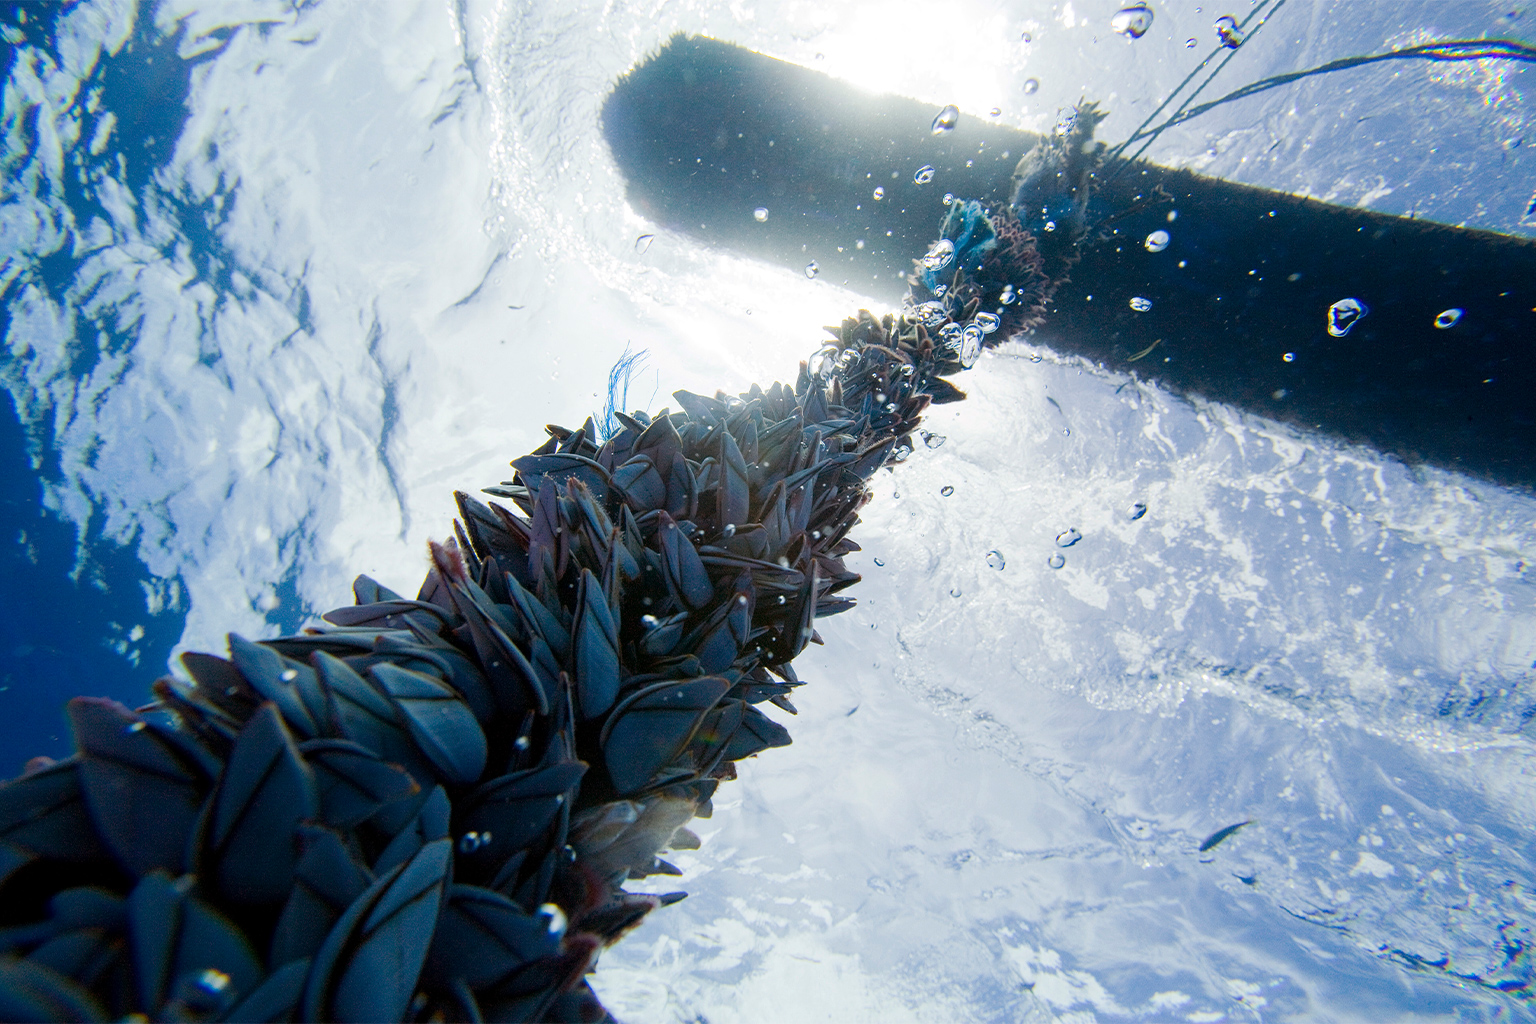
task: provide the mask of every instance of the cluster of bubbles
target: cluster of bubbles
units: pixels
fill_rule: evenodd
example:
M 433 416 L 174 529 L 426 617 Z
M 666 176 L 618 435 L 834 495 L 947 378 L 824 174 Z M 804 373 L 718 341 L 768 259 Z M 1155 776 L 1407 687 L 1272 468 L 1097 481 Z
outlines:
M 1138 1 L 1119 10 L 1110 18 L 1110 27 L 1115 33 L 1132 40 L 1140 39 L 1151 29 L 1155 14 L 1144 0 Z M 1236 50 L 1244 41 L 1244 37 L 1239 30 L 1237 20 L 1228 14 L 1215 19 L 1214 28 L 1220 46 Z M 1192 36 L 1184 44 L 1186 48 L 1194 48 L 1199 42 Z
M 957 353 L 962 367 L 968 369 L 974 366 L 981 352 L 986 335 L 996 332 L 1000 325 L 1000 318 L 994 314 L 978 311 L 970 321 L 963 325 L 953 322 L 945 323 L 938 331 L 938 340 Z M 935 304 L 924 303 L 919 309 Z
M 461 853 L 469 854 L 489 845 L 492 841 L 492 833 L 488 831 L 482 832 L 470 831 L 463 834 L 458 841 L 458 848 Z

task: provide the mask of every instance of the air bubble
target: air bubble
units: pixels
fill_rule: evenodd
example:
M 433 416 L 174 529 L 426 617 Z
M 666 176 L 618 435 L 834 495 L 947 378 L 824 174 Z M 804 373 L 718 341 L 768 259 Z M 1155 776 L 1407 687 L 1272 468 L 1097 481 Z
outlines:
M 1111 19 L 1110 26 L 1114 32 L 1132 39 L 1140 39 L 1150 28 L 1153 21 L 1153 11 L 1144 4 L 1139 4 L 1119 10 Z
M 759 207 L 754 210 L 753 215 L 758 222 L 764 222 L 768 219 L 769 211 L 766 207 Z
M 1132 310 L 1139 312 L 1144 312 L 1149 311 L 1152 307 L 1152 301 L 1142 296 L 1134 296 L 1129 301 L 1129 305 Z
M 961 342 L 959 352 L 959 358 L 962 368 L 969 369 L 974 366 L 982 350 L 982 343 L 985 336 L 983 330 L 973 322 L 965 326 L 962 332 Z
M 1459 308 L 1451 308 L 1443 311 L 1437 315 L 1434 321 L 1435 328 L 1443 330 L 1453 327 L 1459 322 L 1465 312 Z
M 1244 38 L 1238 30 L 1236 19 L 1231 16 L 1224 15 L 1218 18 L 1214 25 L 1218 40 L 1224 47 L 1235 49 L 1242 45 Z
M 955 490 L 955 488 L 951 485 L 945 485 L 940 490 L 940 495 L 945 497 L 952 496 Z
M 644 628 L 648 630 L 656 628 L 659 624 L 659 619 L 654 615 L 646 614 L 641 616 L 641 623 Z
M 993 314 L 985 312 L 979 312 L 973 317 L 973 322 L 986 334 L 990 334 L 996 331 L 1000 325 L 1000 318 Z
M 895 447 L 891 454 L 891 460 L 898 463 L 903 462 L 912 454 L 912 447 L 903 443 Z
M 936 135 L 950 132 L 956 127 L 960 115 L 957 106 L 950 104 L 942 108 L 935 117 L 931 126 L 931 132 Z
M 998 118 L 1002 116 L 1002 111 L 1000 107 L 992 107 L 989 113 L 991 117 Z
M 1060 569 L 1065 566 L 1066 559 L 1060 552 L 1051 554 L 1047 560 L 1047 565 L 1053 569 Z
M 642 255 L 646 253 L 654 240 L 655 234 L 642 234 L 636 238 L 634 245 L 635 252 Z
M 935 169 L 930 165 L 923 165 L 914 175 L 914 184 L 923 185 L 930 183 L 933 179 L 935 175 Z
M 804 271 L 805 276 L 809 279 L 814 279 L 819 272 L 819 267 L 816 261 L 812 260 L 805 266 Z
M 992 550 L 987 554 L 986 561 L 988 566 L 995 570 L 1001 570 L 1005 568 L 1006 562 L 1002 553 L 997 550 Z
M 568 926 L 568 919 L 561 907 L 552 902 L 540 905 L 538 911 L 539 915 L 548 919 L 547 930 L 549 934 L 557 936 L 564 934 Z
M 1198 44 L 1196 38 L 1192 37 L 1186 40 L 1185 44 L 1185 48 L 1195 48 Z
M 881 558 L 877 557 L 873 558 L 873 564 L 879 567 L 884 567 L 885 563 Z
M 215 995 L 223 992 L 230 984 L 231 976 L 223 971 L 213 968 L 207 968 L 199 976 L 197 985 L 205 991 Z
M 839 352 L 836 346 L 828 344 L 814 353 L 808 361 L 807 369 L 809 374 L 815 377 L 824 379 L 832 375 L 837 367 Z
M 1145 502 L 1139 501 L 1135 501 L 1131 506 L 1127 513 L 1130 521 L 1135 521 L 1144 517 L 1147 511 L 1147 506 Z
M 926 446 L 930 449 L 936 449 L 942 446 L 948 438 L 945 436 L 932 433 L 925 430 L 920 432 L 920 436 Z
M 950 322 L 944 325 L 938 332 L 939 339 L 941 343 L 954 350 L 958 351 L 962 343 L 963 329 L 957 324 Z
M 1014 302 L 1017 297 L 1012 285 L 1005 286 L 999 298 L 1000 303 L 1004 305 L 1008 305 Z
M 1057 535 L 1055 541 L 1058 547 L 1067 548 L 1072 546 L 1079 542 L 1082 538 L 1082 534 L 1075 528 L 1070 528 Z
M 1344 298 L 1331 305 L 1328 311 L 1328 333 L 1334 337 L 1345 337 L 1355 324 L 1369 312 L 1368 308 L 1356 298 Z
M 1143 244 L 1147 251 L 1155 253 L 1165 250 L 1168 246 L 1171 240 L 1169 233 L 1163 230 L 1155 230 L 1146 236 Z
M 955 250 L 953 242 L 948 239 L 940 239 L 924 256 L 921 262 L 924 269 L 936 271 L 941 270 L 953 262 Z
M 885 191 L 883 186 L 877 186 L 873 193 L 873 197 L 877 202 L 883 199 L 885 195 Z
M 944 322 L 947 317 L 943 304 L 936 301 L 929 301 L 918 305 L 914 310 L 923 326 L 932 329 Z
M 1028 78 L 1023 84 L 1023 91 L 1025 95 L 1032 95 L 1038 92 L 1040 84 L 1037 78 Z

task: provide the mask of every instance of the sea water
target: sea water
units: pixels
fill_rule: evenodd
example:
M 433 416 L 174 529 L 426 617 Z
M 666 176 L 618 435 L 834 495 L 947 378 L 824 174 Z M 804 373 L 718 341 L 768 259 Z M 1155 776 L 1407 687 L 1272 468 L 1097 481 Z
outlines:
M 1536 501 L 1445 472 L 1417 469 L 1052 355 L 1047 328 L 985 356 L 963 380 L 968 401 L 936 410 L 927 427 L 949 439 L 880 476 L 858 533 L 859 608 L 817 624 L 825 644 L 802 657 L 793 746 L 749 764 L 699 825 L 703 848 L 676 858 L 691 894 L 605 954 L 594 984 L 623 1020 L 1018 1020 L 1497 1019 L 1529 1015 L 1531 927 Z M 1079 96 L 1102 100 L 1126 132 L 1190 69 L 1184 39 L 1210 35 L 1209 15 L 1159 8 L 1152 30 L 1132 43 L 1109 26 L 1116 6 L 959 4 L 934 32 L 932 5 L 779 3 L 80 4 L 8 15 L 0 280 L 13 425 L 5 436 L 7 579 L 0 727 L 7 770 L 68 745 L 56 707 L 74 692 L 139 701 L 173 649 L 221 650 L 223 632 L 274 636 L 339 603 L 359 571 L 405 591 L 425 572 L 424 540 L 448 535 L 453 490 L 497 482 L 553 421 L 573 426 L 603 408 L 608 368 L 627 351 L 646 350 L 630 403 L 657 412 L 677 387 L 710 393 L 791 377 L 828 324 L 866 304 L 825 271 L 813 279 L 708 250 L 631 210 L 597 124 L 607 84 L 677 30 L 709 33 L 854 81 L 1043 131 Z M 1483 61 L 1313 79 L 1172 130 L 1149 155 L 1223 177 L 1500 231 L 1526 231 L 1528 111 L 1518 67 Z M 1446 35 L 1519 34 L 1503 9 L 1437 4 L 1353 5 L 1294 2 L 1235 56 L 1229 85 L 1337 57 Z

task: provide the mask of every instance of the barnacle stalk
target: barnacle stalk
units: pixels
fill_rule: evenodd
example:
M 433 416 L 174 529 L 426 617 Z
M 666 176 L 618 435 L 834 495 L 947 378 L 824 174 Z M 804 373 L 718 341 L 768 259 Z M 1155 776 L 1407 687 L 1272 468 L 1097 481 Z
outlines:
M 711 798 L 739 760 L 791 741 L 766 706 L 794 715 L 795 657 L 818 637 L 816 620 L 849 608 L 851 533 L 877 470 L 907 456 L 927 405 L 965 397 L 945 378 L 974 362 L 977 351 L 1038 320 L 1055 284 L 1035 236 L 1009 208 L 993 214 L 975 202 L 958 204 L 944 221 L 941 258 L 918 261 L 906 310 L 878 318 L 864 309 L 830 330 L 833 340 L 800 367 L 796 381 L 734 395 L 675 392 L 676 411 L 613 413 L 611 427 L 558 428 L 482 501 L 460 492 L 453 539 L 431 546 L 431 570 L 413 599 L 359 576 L 353 604 L 300 634 L 256 643 L 231 634 L 228 657 L 184 655 L 190 685 L 167 676 L 154 684 L 155 703 L 138 711 L 84 696 L 68 703 L 78 752 L 0 786 L 0 1018 L 208 1020 L 605 1020 L 586 978 L 600 949 L 681 895 L 628 893 L 626 880 L 679 873 L 662 855 L 699 844 L 686 823 L 711 814 Z

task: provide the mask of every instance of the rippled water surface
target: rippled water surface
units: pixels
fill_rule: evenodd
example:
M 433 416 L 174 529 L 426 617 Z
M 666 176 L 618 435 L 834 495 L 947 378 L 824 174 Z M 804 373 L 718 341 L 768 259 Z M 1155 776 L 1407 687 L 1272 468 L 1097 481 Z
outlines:
M 1435 469 L 1417 469 L 1051 354 L 1049 328 L 984 355 L 963 382 L 970 399 L 934 411 L 931 440 L 880 482 L 860 530 L 858 608 L 818 625 L 826 644 L 804 656 L 793 747 L 766 755 L 718 798 L 700 850 L 677 858 L 691 893 L 606 954 L 594 984 L 623 1020 L 1512 1020 L 1532 1017 L 1536 499 Z M 1139 40 L 1113 30 L 1118 3 L 988 3 L 932 4 L 548 3 L 82 4 L 9 11 L 0 221 L 1 376 L 16 411 L 3 440 L 8 589 L 0 729 L 7 769 L 64 745 L 57 705 L 77 691 L 139 700 L 173 648 L 219 649 L 224 631 L 271 636 L 345 600 L 357 572 L 409 589 L 424 571 L 424 539 L 448 534 L 453 489 L 497 482 L 552 422 L 573 425 L 602 407 L 608 369 L 627 349 L 647 351 L 629 403 L 658 411 L 677 387 L 710 393 L 791 377 L 828 324 L 866 304 L 814 261 L 793 272 L 748 262 L 669 232 L 629 208 L 597 122 L 604 90 L 675 31 L 704 32 L 856 82 L 1042 132 L 1084 95 L 1113 110 L 1103 135 L 1122 138 L 1214 43 L 1214 9 L 1160 4 Z M 1148 154 L 1219 176 L 1387 211 L 1529 236 L 1532 127 L 1524 64 L 1389 65 L 1306 80 L 1179 126 Z M 1288 2 L 1222 73 L 1228 86 L 1347 55 L 1445 37 L 1532 37 L 1528 4 Z

